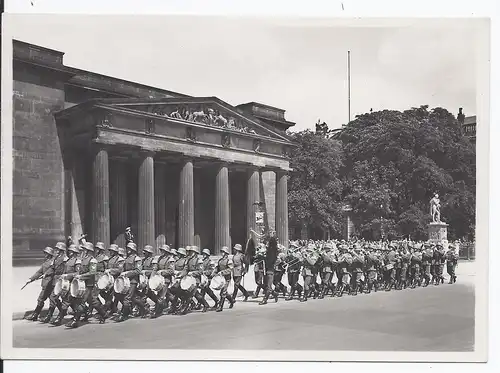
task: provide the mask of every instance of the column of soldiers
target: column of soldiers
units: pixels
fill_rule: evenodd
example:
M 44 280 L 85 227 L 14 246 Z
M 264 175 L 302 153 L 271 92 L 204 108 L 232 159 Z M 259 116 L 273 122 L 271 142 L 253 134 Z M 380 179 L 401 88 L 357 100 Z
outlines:
M 251 258 L 245 254 L 242 245 L 236 243 L 233 256 L 228 246 L 221 249 L 222 255 L 217 261 L 212 260 L 210 249 L 201 250 L 196 246 L 175 249 L 166 244 L 158 248 L 158 255 L 154 255 L 153 247 L 148 245 L 143 248 L 143 257 L 138 256 L 137 246 L 129 233 L 125 250 L 112 243 L 108 249 L 108 255 L 102 242 L 94 244 L 86 241 L 83 235 L 77 245 L 70 240 L 66 243 L 59 242 L 52 248 L 45 248 L 45 260 L 38 271 L 28 279 L 27 284 L 42 278 L 40 293 L 35 310 L 27 319 L 60 326 L 71 307 L 73 315 L 67 327 L 76 328 L 93 316 L 94 309 L 99 323 L 103 323 L 109 318 L 121 323 L 130 317 L 155 318 L 165 314 L 184 315 L 195 309 L 204 312 L 211 310 L 222 311 L 227 300 L 229 309 L 234 307 L 239 290 L 245 303 L 250 295 L 241 282 L 252 264 L 257 287 L 252 297 L 257 299 L 262 290 L 264 295 L 259 305 L 265 305 L 271 296 L 277 302 L 280 293 L 288 300 L 296 299 L 305 302 L 310 298 L 321 299 L 328 295 L 341 297 L 345 294 L 354 295 L 382 290 L 389 291 L 444 283 L 444 266 L 446 265 L 450 285 L 457 281 L 455 270 L 459 256 L 452 244 L 447 251 L 441 243 L 394 242 L 387 244 L 365 242 L 355 243 L 330 241 L 326 242 L 290 242 L 289 248 L 278 245 L 275 237 L 258 245 Z M 76 278 L 78 287 L 76 292 L 58 289 L 58 282 L 65 281 L 72 286 Z M 218 297 L 210 285 L 214 277 L 219 277 Z M 40 319 L 40 314 L 48 298 L 49 308 L 46 316 Z M 105 283 L 101 286 L 100 278 L 113 278 L 116 285 Z M 234 283 L 232 295 L 228 293 L 228 285 L 232 279 Z M 125 284 L 121 289 L 116 286 L 117 278 Z M 190 281 L 189 286 L 181 284 L 188 276 Z M 286 274 L 289 288 L 281 281 Z M 212 307 L 207 301 L 207 296 L 213 303 Z M 302 285 L 298 282 L 302 276 Z M 152 279 L 158 280 L 152 285 Z M 58 312 L 54 318 L 56 308 Z

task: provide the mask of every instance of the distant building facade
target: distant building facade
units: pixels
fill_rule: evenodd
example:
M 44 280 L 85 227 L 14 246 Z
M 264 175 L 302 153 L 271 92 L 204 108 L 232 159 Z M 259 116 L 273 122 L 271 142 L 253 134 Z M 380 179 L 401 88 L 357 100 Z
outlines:
M 87 232 L 91 241 L 125 245 L 124 229 L 130 225 L 141 250 L 145 244 L 156 246 L 166 243 L 176 246 L 196 245 L 210 248 L 216 255 L 222 247 L 245 243 L 250 229 L 256 229 L 256 211 L 263 208 L 266 227 L 276 230 L 281 243 L 288 245 L 287 174 L 289 170 L 289 154 L 294 145 L 284 131 L 295 124 L 284 119 L 284 110 L 253 102 L 234 107 L 215 97 L 194 97 L 65 66 L 62 52 L 14 40 L 13 49 L 13 257 L 15 265 L 41 258 L 43 248 L 70 236 L 75 240 Z

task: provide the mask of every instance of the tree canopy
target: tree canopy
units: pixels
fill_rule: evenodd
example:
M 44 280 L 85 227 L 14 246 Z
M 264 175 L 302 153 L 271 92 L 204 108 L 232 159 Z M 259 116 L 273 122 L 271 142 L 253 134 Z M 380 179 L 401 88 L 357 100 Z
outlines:
M 357 232 L 365 238 L 396 237 L 427 238 L 427 225 L 430 221 L 429 202 L 434 193 L 438 193 L 441 200 L 441 217 L 449 225 L 448 234 L 450 239 L 467 237 L 471 238 L 475 230 L 475 146 L 463 134 L 455 117 L 442 107 L 430 110 L 426 105 L 401 112 L 387 110 L 359 115 L 339 132 L 336 140 L 329 138 L 326 123 L 314 133 L 307 131 L 292 134 L 300 147 L 291 157 L 291 166 L 294 170 L 291 175 L 289 196 L 290 216 L 291 223 L 301 221 L 311 225 L 319 224 L 324 229 L 328 229 L 335 235 L 340 234 L 343 221 L 341 209 L 344 203 L 350 203 Z

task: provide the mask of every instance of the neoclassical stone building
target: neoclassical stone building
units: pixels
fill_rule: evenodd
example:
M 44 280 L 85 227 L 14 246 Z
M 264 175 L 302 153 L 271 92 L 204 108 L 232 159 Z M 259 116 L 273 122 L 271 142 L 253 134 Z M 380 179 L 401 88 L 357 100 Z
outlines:
M 70 235 L 75 238 L 86 232 L 93 242 L 102 241 L 107 245 L 113 242 L 124 245 L 124 229 L 130 225 L 140 248 L 149 243 L 155 247 L 165 242 L 178 247 L 195 244 L 210 248 L 216 255 L 222 246 L 245 242 L 250 228 L 255 228 L 257 210 L 264 212 L 265 225 L 276 229 L 280 241 L 286 245 L 288 238 L 287 173 L 290 169 L 288 155 L 294 146 L 285 132 L 293 123 L 285 120 L 284 110 L 257 103 L 249 103 L 234 107 L 215 97 L 193 97 L 65 66 L 62 52 L 14 40 L 13 145 L 14 168 L 13 183 L 13 250 L 14 264 L 21 264 L 40 258 L 44 247 Z

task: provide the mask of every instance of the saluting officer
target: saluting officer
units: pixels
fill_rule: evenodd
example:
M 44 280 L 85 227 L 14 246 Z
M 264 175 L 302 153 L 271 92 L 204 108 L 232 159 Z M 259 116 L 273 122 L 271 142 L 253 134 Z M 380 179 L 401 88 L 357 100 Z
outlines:
M 137 247 L 135 243 L 131 242 L 127 244 L 127 257 L 123 264 L 123 268 L 124 272 L 120 275 L 130 278 L 130 287 L 123 300 L 123 307 L 121 315 L 117 318 L 116 322 L 122 322 L 126 320 L 131 313 L 134 304 L 138 305 L 141 317 L 145 317 L 146 313 L 145 306 L 137 292 L 137 287 L 142 269 L 142 259 L 137 254 Z
M 247 273 L 248 269 L 247 264 L 245 260 L 245 257 L 242 252 L 242 245 L 237 243 L 234 247 L 235 253 L 233 257 L 233 274 L 234 288 L 232 297 L 235 301 L 236 299 L 238 291 L 240 289 L 244 296 L 244 302 L 248 301 L 248 293 L 241 283 L 243 276 Z
M 102 305 L 98 297 L 99 293 L 99 289 L 95 285 L 95 276 L 97 272 L 97 260 L 93 257 L 94 247 L 92 243 L 86 242 L 84 246 L 84 254 L 81 259 L 80 274 L 74 277 L 85 281 L 86 289 L 83 297 L 76 308 L 74 316 L 71 322 L 66 325 L 70 328 L 77 328 L 82 315 L 86 314 L 88 309 L 84 303 L 87 303 L 98 311 L 98 319 L 100 323 L 104 323 L 105 321 L 106 314 Z
M 228 294 L 227 290 L 229 283 L 231 280 L 231 275 L 233 267 L 233 263 L 229 258 L 229 254 L 230 252 L 228 246 L 223 246 L 221 252 L 222 250 L 222 256 L 219 260 L 215 268 L 214 272 L 222 275 L 226 280 L 224 285 L 220 291 L 220 300 L 216 312 L 222 312 L 224 304 L 226 299 L 230 302 L 229 308 L 233 308 L 234 304 L 234 299 Z
M 73 244 L 69 246 L 66 254 L 68 258 L 64 263 L 64 269 L 61 278 L 67 280 L 71 283 L 74 277 L 80 273 L 81 260 L 79 256 L 80 251 L 76 245 Z M 61 307 L 58 315 L 55 320 L 51 322 L 52 325 L 59 326 L 61 325 L 63 320 L 67 313 L 69 307 L 71 306 L 75 310 L 77 306 L 77 300 L 71 296 L 70 291 L 66 291 L 68 292 L 61 294 Z
M 61 302 L 58 295 L 55 295 L 54 290 L 55 285 L 59 278 L 64 272 L 65 266 L 65 262 L 69 259 L 66 255 L 66 246 L 64 242 L 57 242 L 55 246 L 54 253 L 54 260 L 52 268 L 53 273 L 51 277 L 53 278 L 52 283 L 52 287 L 53 289 L 49 297 L 50 304 L 48 312 L 46 316 L 42 321 L 44 323 L 49 323 L 57 306 L 59 313 L 61 312 Z
M 34 312 L 26 319 L 32 321 L 37 321 L 40 314 L 44 306 L 45 301 L 50 295 L 53 289 L 53 279 L 50 275 L 49 271 L 50 271 L 53 265 L 53 259 L 54 253 L 52 247 L 46 247 L 43 251 L 45 254 L 45 259 L 40 268 L 28 279 L 27 283 L 33 282 L 39 279 L 42 279 L 41 286 L 41 291 L 37 299 L 37 305 Z

